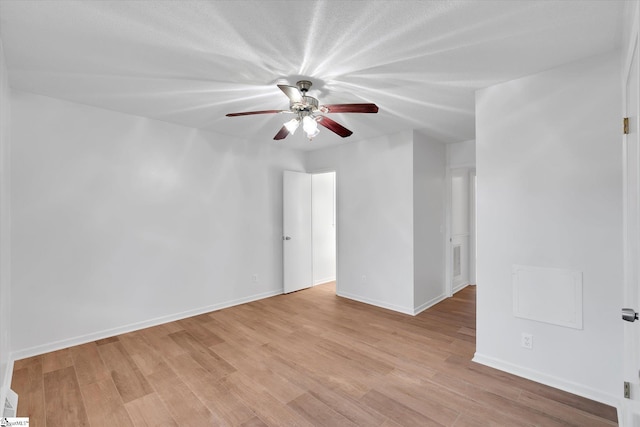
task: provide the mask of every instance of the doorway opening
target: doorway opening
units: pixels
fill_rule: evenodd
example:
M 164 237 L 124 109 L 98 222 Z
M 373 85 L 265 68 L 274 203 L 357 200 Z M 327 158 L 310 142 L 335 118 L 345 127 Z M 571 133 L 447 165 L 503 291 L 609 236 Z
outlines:
M 283 182 L 283 293 L 290 293 L 324 283 L 336 282 L 337 274 L 337 254 L 336 178 L 336 173 L 332 171 L 312 174 L 302 172 L 284 171 Z
M 313 286 L 336 281 L 336 172 L 312 173 L 312 224 Z
M 474 168 L 465 167 L 463 168 L 455 168 L 448 171 L 448 208 L 447 223 L 446 290 L 447 295 L 451 296 L 468 285 L 476 283 L 476 230 L 475 218 L 476 192 L 476 172 Z

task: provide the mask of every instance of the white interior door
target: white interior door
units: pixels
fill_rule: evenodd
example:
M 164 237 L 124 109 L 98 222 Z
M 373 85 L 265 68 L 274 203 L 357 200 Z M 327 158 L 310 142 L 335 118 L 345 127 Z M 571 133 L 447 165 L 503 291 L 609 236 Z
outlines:
M 312 220 L 312 175 L 298 172 L 284 171 L 283 182 L 283 246 L 284 292 L 288 293 L 313 286 Z
M 623 143 L 624 175 L 623 183 L 624 211 L 624 277 L 625 283 L 624 306 L 640 312 L 639 272 L 640 253 L 640 144 L 638 130 L 639 120 L 638 116 L 639 86 L 638 32 L 637 25 L 627 58 L 624 74 L 626 78 L 624 98 L 625 117 L 629 118 L 629 132 L 625 137 Z M 623 400 L 621 426 L 640 426 L 640 321 L 624 322 L 624 381 L 630 383 L 630 398 Z

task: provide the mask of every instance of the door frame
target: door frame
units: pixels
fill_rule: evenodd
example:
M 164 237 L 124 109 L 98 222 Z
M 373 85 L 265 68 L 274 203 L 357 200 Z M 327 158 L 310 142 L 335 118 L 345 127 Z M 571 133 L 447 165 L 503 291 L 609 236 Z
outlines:
M 334 199 L 335 221 L 335 256 L 336 274 L 335 283 L 336 281 L 335 290 L 336 294 L 339 294 L 340 279 L 339 274 L 339 252 L 340 248 L 339 243 L 339 205 L 338 197 L 339 191 L 338 187 L 339 180 L 337 168 L 318 168 L 305 172 L 311 175 L 314 175 L 328 173 L 334 173 Z M 312 243 L 312 249 L 313 247 L 313 241 Z
M 635 186 L 635 191 L 632 195 L 628 186 L 629 173 L 633 173 L 629 165 L 634 165 L 633 170 L 637 170 L 640 166 L 640 161 L 638 153 L 630 158 L 628 151 L 629 137 L 623 134 L 622 143 L 623 181 L 623 237 L 624 298 L 623 305 L 628 305 L 638 311 L 639 295 L 638 285 L 634 279 L 635 273 L 629 270 L 639 261 L 630 258 L 636 255 L 630 245 L 640 245 L 640 236 L 638 232 L 638 218 L 629 218 L 629 203 L 633 203 L 637 206 L 640 201 L 639 182 Z M 624 381 L 629 381 L 631 385 L 631 399 L 626 399 L 622 396 L 618 412 L 619 425 L 625 427 L 631 427 L 640 415 L 640 379 L 636 369 L 639 364 L 634 362 L 640 355 L 639 324 L 635 323 L 629 324 L 623 323 L 624 331 L 622 347 L 624 365 L 621 373 Z M 624 57 L 621 79 L 623 117 L 629 117 L 627 89 L 627 83 L 634 77 L 640 89 L 640 5 L 637 1 L 628 6 L 636 9 L 632 11 L 632 25 L 630 29 L 627 52 L 622 52 Z M 638 118 L 640 114 L 640 94 L 636 94 L 636 116 L 632 118 L 636 136 L 640 130 Z M 636 70 L 636 76 L 632 75 L 634 56 L 637 65 Z M 636 226 L 630 226 L 630 221 L 636 221 Z M 634 236 L 629 235 L 631 231 L 635 231 Z
M 476 196 L 472 178 L 476 176 L 476 164 L 460 164 L 462 165 L 449 166 L 446 168 L 445 179 L 446 183 L 445 226 L 444 241 L 445 249 L 445 296 L 449 297 L 453 296 L 453 282 L 452 267 L 453 269 L 452 242 L 453 237 L 452 230 L 452 219 L 453 211 L 452 207 L 453 199 L 453 192 L 452 179 L 454 170 L 467 170 L 469 182 L 469 240 L 468 246 L 469 252 L 467 257 L 469 281 L 471 283 L 475 283 L 475 265 L 476 261 L 475 256 L 475 200 Z

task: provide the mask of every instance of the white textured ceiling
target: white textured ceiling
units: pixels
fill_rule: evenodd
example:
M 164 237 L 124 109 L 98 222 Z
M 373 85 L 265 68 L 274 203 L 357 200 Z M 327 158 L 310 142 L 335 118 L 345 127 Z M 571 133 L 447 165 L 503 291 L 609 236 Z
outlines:
M 623 1 L 484 1 L 120 1 L 56 1 L 0 0 L 0 31 L 12 87 L 49 96 L 222 133 L 263 143 L 282 144 L 298 149 L 311 149 L 413 128 L 447 142 L 474 139 L 474 90 L 616 48 L 621 40 Z M 324 128 L 311 144 L 300 131 L 281 142 L 271 140 L 288 116 L 279 115 L 226 118 L 228 112 L 288 108 L 288 100 L 275 85 L 285 81 L 294 84 L 302 76 L 315 83 L 309 94 L 320 99 L 320 104 L 374 102 L 381 108 L 378 114 L 334 114 L 330 117 L 351 129 L 355 135 L 343 140 Z

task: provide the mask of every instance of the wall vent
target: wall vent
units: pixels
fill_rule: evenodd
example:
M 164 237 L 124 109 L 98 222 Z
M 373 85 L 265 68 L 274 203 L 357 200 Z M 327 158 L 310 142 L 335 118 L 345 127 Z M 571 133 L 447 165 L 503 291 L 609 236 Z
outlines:
M 462 271 L 461 270 L 461 245 L 455 245 L 453 248 L 453 277 L 457 277 L 461 275 Z
M 7 391 L 7 396 L 5 400 L 4 410 L 3 413 L 3 417 L 11 418 L 15 418 L 17 415 L 18 396 L 13 390 L 9 389 Z

